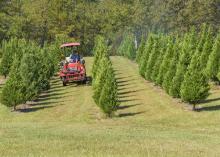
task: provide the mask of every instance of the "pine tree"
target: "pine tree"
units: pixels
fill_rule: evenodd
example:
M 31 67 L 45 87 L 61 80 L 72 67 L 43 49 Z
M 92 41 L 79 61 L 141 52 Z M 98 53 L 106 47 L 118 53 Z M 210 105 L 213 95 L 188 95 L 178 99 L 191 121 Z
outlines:
M 162 85 L 164 78 L 165 75 L 168 70 L 169 64 L 171 63 L 171 59 L 173 55 L 173 42 L 171 38 L 170 38 L 168 42 L 166 51 L 163 59 L 160 65 L 159 69 L 159 73 L 157 78 L 156 79 L 156 84 L 161 85 Z
M 100 96 L 101 92 L 106 80 L 106 76 L 105 78 L 108 69 L 110 65 L 111 64 L 109 59 L 105 57 L 101 59 L 100 64 L 100 68 L 97 74 L 97 76 L 95 80 L 93 82 L 93 87 L 94 93 L 93 97 L 96 103 L 96 104 L 100 104 L 98 103 Z
M 22 79 L 20 75 L 20 70 L 19 66 L 20 66 L 19 60 L 14 59 L 12 66 L 12 69 L 9 74 L 9 78 L 6 83 L 4 87 L 3 88 L 1 98 L 2 105 L 3 104 L 9 107 L 13 107 L 15 111 L 16 110 L 16 106 L 20 104 L 25 102 L 25 86 L 22 81 Z
M 161 36 L 161 38 L 159 42 L 160 46 L 158 53 L 158 55 L 154 66 L 153 69 L 151 77 L 151 80 L 157 84 L 156 81 L 159 74 L 160 66 L 163 60 L 167 47 L 167 42 L 168 40 L 167 36 Z
M 154 42 L 154 36 L 151 34 L 150 34 L 146 43 L 145 46 L 142 57 L 140 58 L 139 67 L 139 72 L 142 77 L 145 77 L 145 73 L 147 65 L 148 60 L 150 55 L 151 54 Z
M 139 64 L 142 57 L 143 57 L 143 53 L 145 48 L 145 44 L 146 42 L 144 38 L 145 37 L 142 37 L 141 42 L 138 49 L 136 54 L 137 54 L 136 58 L 136 62 Z
M 219 71 L 220 63 L 220 32 L 215 40 L 215 42 L 211 53 L 209 57 L 209 59 L 207 65 L 206 71 L 209 77 L 210 78 L 215 80 L 217 79 L 217 75 Z
M 106 77 L 105 83 L 102 88 L 100 95 L 99 102 L 98 102 L 100 107 L 105 114 L 107 114 L 108 117 L 111 117 L 113 113 L 113 112 L 117 110 L 119 103 L 118 105 L 117 89 L 117 85 L 116 81 L 112 67 L 109 67 L 107 72 Z
M 151 76 L 153 71 L 153 68 L 156 62 L 156 60 L 159 54 L 160 50 L 160 41 L 158 36 L 156 39 L 155 37 L 153 48 L 151 53 L 149 57 L 149 59 L 146 66 L 145 77 L 145 79 L 150 80 L 151 80 Z
M 134 36 L 132 34 L 128 33 L 129 34 L 125 34 L 124 37 L 124 38 L 120 45 L 118 49 L 118 54 L 123 56 L 127 57 L 127 58 L 132 60 L 135 59 L 136 55 L 135 45 L 134 40 Z
M 98 66 L 100 66 L 99 63 L 102 57 L 108 56 L 107 47 L 105 43 L 105 41 L 103 37 L 99 36 L 100 37 L 97 37 L 96 41 L 96 45 L 94 49 L 95 57 L 94 56 L 94 61 L 92 69 L 92 75 L 93 79 L 96 79 L 97 72 L 100 67 Z
M 191 31 L 189 34 L 185 34 L 183 42 L 181 47 L 181 54 L 178 62 L 177 67 L 176 73 L 172 81 L 172 83 L 171 87 L 169 91 L 170 95 L 174 97 L 180 97 L 180 88 L 182 83 L 184 79 L 184 74 L 185 74 L 190 63 L 192 57 L 195 52 L 197 42 L 196 38 L 196 34 L 194 29 L 193 27 Z
M 13 61 L 13 57 L 15 53 L 16 49 L 18 42 L 17 44 L 17 39 L 12 39 L 8 41 L 9 42 L 4 41 L 2 46 L 2 50 L 3 54 L 0 66 L 0 70 L 1 74 L 5 76 L 5 77 L 9 74 L 11 66 Z
M 195 110 L 195 107 L 198 102 L 208 97 L 210 87 L 209 89 L 208 79 L 202 70 L 202 66 L 200 62 L 200 57 L 198 53 L 195 53 L 192 59 L 190 64 L 189 69 L 186 74 L 185 74 L 183 83 L 182 83 L 180 92 L 181 94 L 181 98 L 182 100 L 193 104 L 193 110 Z
M 164 78 L 164 80 L 162 86 L 167 93 L 170 94 L 170 91 L 169 91 L 171 87 L 172 83 L 172 80 L 175 75 L 178 61 L 179 59 L 179 48 L 180 48 L 178 39 L 177 39 L 175 44 L 174 45 L 173 51 L 174 53 L 172 57 L 171 61 L 169 65 L 168 70 L 165 75 Z
M 211 54 L 213 45 L 213 34 L 211 26 L 209 26 L 208 31 L 206 35 L 206 37 L 203 48 L 202 48 L 200 60 L 201 64 L 203 70 L 205 70 L 205 68 L 206 68 L 209 56 Z

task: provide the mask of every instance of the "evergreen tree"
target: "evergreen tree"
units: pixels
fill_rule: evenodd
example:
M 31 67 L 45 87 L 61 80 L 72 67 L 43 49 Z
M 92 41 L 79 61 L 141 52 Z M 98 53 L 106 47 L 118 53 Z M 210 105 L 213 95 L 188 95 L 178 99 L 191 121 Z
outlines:
M 144 48 L 145 50 L 145 45 L 146 41 L 145 41 L 144 37 L 142 37 L 141 42 L 137 51 L 136 62 L 139 64 L 140 61 L 143 56 Z
M 206 37 L 203 48 L 202 48 L 200 61 L 202 66 L 202 69 L 205 70 L 205 68 L 206 68 L 209 56 L 211 54 L 213 45 L 213 34 L 211 26 L 209 26 L 208 31 L 206 35 Z
M 153 68 L 155 64 L 160 51 L 160 41 L 158 36 L 156 39 L 155 37 L 153 48 L 151 54 L 150 54 L 148 62 L 147 62 L 145 74 L 145 79 L 150 80 L 151 80 L 151 76 L 153 71 Z
M 135 59 L 136 55 L 135 45 L 134 40 L 134 36 L 131 34 L 125 34 L 125 36 L 118 49 L 118 54 L 126 57 L 132 60 Z
M 168 70 L 169 64 L 171 63 L 171 59 L 173 56 L 173 42 L 171 38 L 170 38 L 168 42 L 166 51 L 163 59 L 160 65 L 159 69 L 159 73 L 157 78 L 156 79 L 156 84 L 161 85 L 162 85 L 164 78 L 165 75 Z
M 25 94 L 26 100 L 31 100 L 37 96 L 38 96 L 40 90 L 39 89 L 40 82 L 38 82 L 39 80 L 40 74 L 39 72 L 41 68 L 40 60 L 38 56 L 34 54 L 30 53 L 26 53 L 22 58 L 20 68 L 20 73 L 22 80 L 22 81 L 26 88 Z
M 0 66 L 0 70 L 1 74 L 5 76 L 5 77 L 9 74 L 10 70 L 16 50 L 18 46 L 18 42 L 16 38 L 14 38 L 8 41 L 9 42 L 4 41 L 2 47 L 2 52 L 3 54 Z
M 96 78 L 93 82 L 93 87 L 94 93 L 93 97 L 97 105 L 98 104 L 100 103 L 98 102 L 100 97 L 101 92 L 106 80 L 106 74 L 110 65 L 111 64 L 109 59 L 105 57 L 101 59 L 100 64 L 100 68 L 99 70 Z
M 92 75 L 93 79 L 96 79 L 96 77 L 98 70 L 100 67 L 100 63 L 99 63 L 101 60 L 101 58 L 108 56 L 107 45 L 106 47 L 105 41 L 103 37 L 99 36 L 98 38 L 97 36 L 96 45 L 94 49 L 95 57 L 94 56 L 94 61 L 92 69 Z
M 98 102 L 100 107 L 104 113 L 106 113 L 108 117 L 111 117 L 113 113 L 113 112 L 117 110 L 119 103 L 118 105 L 117 90 L 117 85 L 116 81 L 112 67 L 109 67 L 107 72 L 106 77 L 105 83 L 102 88 L 100 95 L 99 102 Z
M 164 78 L 164 80 L 162 86 L 169 95 L 170 93 L 170 91 L 169 91 L 171 87 L 172 83 L 172 80 L 175 75 L 178 61 L 179 59 L 180 52 L 179 51 L 180 45 L 179 47 L 179 42 L 178 39 L 174 45 L 173 51 L 174 53 L 172 57 L 171 61 L 169 65 L 168 70 L 165 75 Z
M 159 42 L 160 42 L 160 50 L 157 52 L 159 53 L 154 66 L 153 69 L 151 77 L 151 80 L 156 83 L 157 78 L 159 74 L 160 66 L 163 60 L 167 47 L 167 40 L 168 40 L 167 36 L 161 36 L 161 38 Z
M 142 77 L 145 77 L 145 73 L 147 65 L 148 60 L 150 55 L 151 54 L 154 42 L 154 37 L 151 33 L 148 37 L 148 39 L 145 45 L 145 46 L 144 50 L 143 55 L 140 59 L 139 68 L 139 72 Z
M 217 79 L 217 75 L 219 71 L 220 63 L 220 32 L 215 40 L 215 42 L 211 53 L 208 60 L 206 71 L 209 77 L 210 78 L 215 80 Z
M 185 35 L 182 45 L 179 61 L 178 61 L 176 73 L 172 81 L 172 84 L 169 93 L 174 97 L 180 97 L 180 88 L 182 83 L 184 79 L 184 75 L 186 72 L 189 65 L 191 61 L 191 59 L 195 51 L 197 42 L 196 38 L 196 34 L 194 28 L 193 28 L 189 34 L 185 34 Z
M 16 110 L 16 106 L 22 103 L 26 102 L 25 97 L 25 85 L 24 85 L 20 74 L 20 70 L 19 66 L 20 66 L 19 60 L 15 59 L 13 62 L 12 67 L 12 69 L 9 74 L 9 78 L 6 83 L 4 87 L 3 88 L 1 98 L 2 105 L 3 104 L 9 107 L 13 107 L 15 111 Z
M 198 102 L 208 97 L 210 87 L 209 89 L 208 79 L 202 70 L 202 66 L 200 62 L 200 58 L 198 54 L 196 53 L 195 53 L 190 64 L 189 69 L 186 74 L 185 74 L 183 83 L 182 83 L 180 92 L 181 94 L 181 98 L 182 100 L 193 104 L 193 110 L 195 110 L 195 107 Z

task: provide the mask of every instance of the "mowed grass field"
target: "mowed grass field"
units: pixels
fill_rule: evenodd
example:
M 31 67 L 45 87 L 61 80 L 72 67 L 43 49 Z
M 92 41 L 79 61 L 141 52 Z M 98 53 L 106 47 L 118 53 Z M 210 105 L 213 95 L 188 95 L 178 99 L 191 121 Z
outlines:
M 73 84 L 63 87 L 59 79 L 55 76 L 51 81 L 51 88 L 48 92 L 42 93 L 37 102 L 31 103 L 19 112 L 12 112 L 7 108 L 0 104 L 0 157 L 9 157 L 13 156 L 18 157 L 74 157 L 136 157 L 153 157 L 157 156 L 166 157 L 181 157 L 220 156 L 220 90 L 217 86 L 212 88 L 210 97 L 204 103 L 199 105 L 200 110 L 197 112 L 192 112 L 189 106 L 174 99 L 169 96 L 162 90 L 140 77 L 138 73 L 138 68 L 136 64 L 122 57 L 112 57 L 113 64 L 115 69 L 119 88 L 119 92 L 121 105 L 114 118 L 109 119 L 104 118 L 98 107 L 94 103 L 92 97 L 92 87 L 89 85 L 77 85 Z M 92 58 L 88 57 L 86 63 L 88 74 L 91 76 Z

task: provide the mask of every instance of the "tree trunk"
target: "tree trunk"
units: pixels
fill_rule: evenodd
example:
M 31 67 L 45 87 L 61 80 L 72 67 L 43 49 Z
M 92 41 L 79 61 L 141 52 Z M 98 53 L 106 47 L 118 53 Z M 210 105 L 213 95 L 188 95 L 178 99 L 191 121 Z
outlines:
M 14 105 L 13 108 L 14 111 L 16 111 L 16 105 Z
M 194 102 L 193 107 L 193 109 L 191 110 L 195 111 L 196 109 L 196 104 Z

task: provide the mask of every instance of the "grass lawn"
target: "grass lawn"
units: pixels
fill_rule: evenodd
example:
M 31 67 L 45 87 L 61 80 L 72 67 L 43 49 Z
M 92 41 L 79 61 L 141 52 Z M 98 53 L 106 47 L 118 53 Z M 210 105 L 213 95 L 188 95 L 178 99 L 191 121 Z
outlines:
M 58 157 L 86 156 L 103 157 L 113 157 L 158 156 L 167 157 L 216 156 L 220 156 L 220 89 L 216 87 L 213 88 L 210 96 L 205 103 L 199 105 L 199 112 L 192 112 L 187 105 L 173 99 L 157 87 L 141 78 L 138 74 L 138 68 L 136 64 L 122 57 L 112 57 L 113 64 L 116 71 L 119 88 L 121 105 L 114 119 L 107 119 L 103 118 L 102 114 L 93 101 L 92 96 L 92 90 L 91 86 L 73 84 L 63 87 L 61 81 L 55 76 L 51 81 L 52 88 L 49 91 L 42 94 L 37 101 L 26 109 L 21 109 L 20 112 L 12 112 L 7 108 L 0 104 L 0 157 L 9 157 L 13 156 L 20 157 L 37 157 L 41 156 Z M 92 67 L 92 58 L 86 58 L 87 71 L 89 75 Z

